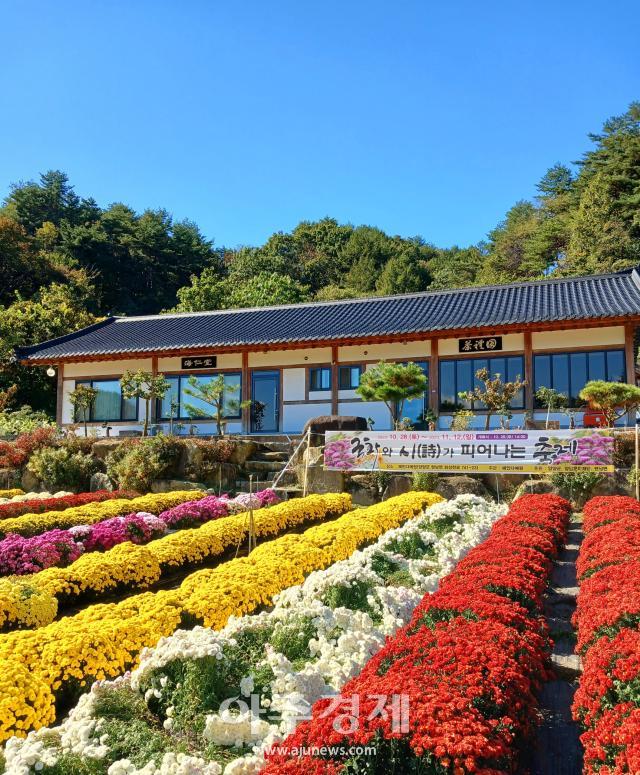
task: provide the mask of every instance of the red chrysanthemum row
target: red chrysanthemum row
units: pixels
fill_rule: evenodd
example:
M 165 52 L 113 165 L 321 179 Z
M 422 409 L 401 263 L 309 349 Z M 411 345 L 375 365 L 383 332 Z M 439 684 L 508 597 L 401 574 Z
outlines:
M 61 511 L 71 507 L 75 507 L 116 498 L 134 498 L 136 493 L 121 491 L 111 491 L 101 490 L 99 491 L 42 499 L 35 499 L 27 501 L 11 502 L 4 504 L 0 504 L 0 520 L 17 517 L 29 513 L 41 513 L 49 511 Z
M 585 505 L 584 514 L 585 539 L 576 565 L 581 583 L 574 623 L 578 630 L 578 648 L 583 654 L 583 674 L 574 700 L 573 713 L 585 730 L 581 738 L 585 749 L 584 772 L 602 775 L 620 775 L 640 772 L 640 600 L 640 504 L 632 498 L 617 496 L 594 498 Z
M 626 496 L 598 496 L 590 500 L 584 507 L 584 517 L 583 528 L 586 535 L 600 525 L 616 522 L 627 517 L 640 517 L 640 503 L 633 498 Z
M 321 700 L 314 705 L 311 720 L 303 722 L 283 745 L 269 753 L 266 774 L 280 773 L 329 775 L 340 772 L 353 757 L 352 746 L 375 745 L 377 771 L 394 762 L 420 758 L 425 771 L 461 773 L 517 773 L 520 743 L 531 733 L 535 720 L 535 690 L 547 675 L 548 636 L 540 606 L 552 559 L 565 535 L 570 505 L 554 495 L 532 495 L 519 498 L 493 529 L 486 541 L 467 555 L 433 595 L 427 595 L 417 607 L 412 618 L 367 664 L 361 674 L 346 684 L 339 699 Z M 379 712 L 380 697 L 399 697 L 408 709 L 405 727 L 399 729 L 397 713 Z M 328 752 L 326 746 L 341 746 L 345 755 Z

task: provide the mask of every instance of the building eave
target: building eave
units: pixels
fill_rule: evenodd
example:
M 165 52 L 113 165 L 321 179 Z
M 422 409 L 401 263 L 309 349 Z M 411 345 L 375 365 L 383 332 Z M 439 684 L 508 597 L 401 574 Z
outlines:
M 209 353 L 221 353 L 261 352 L 329 347 L 360 346 L 374 344 L 399 343 L 409 341 L 428 341 L 434 339 L 452 339 L 503 333 L 533 333 L 553 330 L 558 331 L 621 325 L 633 323 L 640 325 L 640 314 L 613 317 L 581 318 L 544 322 L 507 324 L 498 326 L 483 326 L 452 329 L 433 329 L 404 333 L 377 335 L 365 335 L 357 337 L 311 338 L 292 341 L 283 341 L 265 344 L 258 343 L 223 345 L 214 344 L 185 346 L 162 349 L 152 349 L 124 350 L 105 353 L 86 353 L 53 358 L 18 357 L 18 361 L 23 365 L 32 366 L 46 366 L 54 364 L 141 359 L 155 357 L 176 357 Z

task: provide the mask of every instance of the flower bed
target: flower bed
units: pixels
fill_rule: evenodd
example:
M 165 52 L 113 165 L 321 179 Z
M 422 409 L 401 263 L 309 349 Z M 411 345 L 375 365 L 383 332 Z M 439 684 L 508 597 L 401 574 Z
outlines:
M 640 505 L 635 499 L 617 496 L 594 498 L 584 506 L 585 538 L 576 564 L 581 581 L 575 620 L 578 631 L 578 648 L 583 656 L 583 674 L 574 700 L 573 713 L 585 730 L 581 738 L 585 749 L 584 772 L 614 775 L 640 772 L 640 605 Z
M 233 742 L 253 743 L 259 749 L 227 765 L 226 772 L 254 772 L 262 761 L 260 750 L 295 727 L 297 709 L 288 702 L 292 695 L 307 706 L 325 692 L 336 692 L 384 642 L 386 637 L 407 621 L 425 591 L 434 589 L 439 579 L 474 545 L 480 541 L 503 510 L 474 496 L 461 496 L 453 502 L 440 503 L 381 536 L 375 543 L 322 571 L 311 572 L 302 586 L 292 587 L 276 596 L 274 610 L 231 620 L 222 631 L 199 628 L 179 631 L 143 653 L 141 663 L 132 676 L 93 687 L 60 727 L 31 734 L 27 740 L 11 740 L 7 746 L 7 764 L 12 767 L 43 763 L 87 766 L 91 760 L 91 772 L 119 772 L 120 762 L 113 763 L 122 753 L 104 706 L 124 698 L 136 711 L 128 723 L 136 726 L 145 740 L 153 737 L 153 730 L 164 728 L 164 741 L 170 752 L 187 735 L 191 749 L 200 759 L 211 757 L 210 744 L 220 749 L 219 762 L 234 756 Z M 253 736 L 245 718 L 211 712 L 211 698 L 200 691 L 213 675 L 218 676 L 216 698 L 218 703 L 258 685 L 265 709 L 276 721 L 261 721 Z M 137 767 L 150 766 L 148 752 L 134 752 Z M 190 687 L 185 693 L 180 687 L 181 679 Z
M 27 538 L 12 533 L 0 542 L 0 575 L 22 575 L 35 573 L 50 567 L 68 565 L 86 552 L 105 551 L 127 541 L 137 544 L 144 544 L 167 533 L 169 529 L 184 528 L 245 510 L 247 499 L 243 494 L 233 499 L 224 497 L 208 496 L 197 501 L 190 501 L 155 515 L 143 512 L 112 518 L 90 525 L 78 525 L 65 530 L 57 529 Z M 279 499 L 272 490 L 263 490 L 252 496 L 255 508 L 277 503 Z
M 200 571 L 189 576 L 177 590 L 134 595 L 119 603 L 93 605 L 77 614 L 32 631 L 17 631 L 0 636 L 0 740 L 16 734 L 24 736 L 29 729 L 38 728 L 54 721 L 56 696 L 76 696 L 86 683 L 120 675 L 135 664 L 143 648 L 156 645 L 160 638 L 171 634 L 180 626 L 216 621 L 222 626 L 230 615 L 249 613 L 262 604 L 269 603 L 277 592 L 304 579 L 305 573 L 325 567 L 372 541 L 384 531 L 405 521 L 441 498 L 427 493 L 408 493 L 376 506 L 348 513 L 332 522 L 311 528 L 300 534 L 283 536 L 259 547 L 248 557 L 229 561 L 213 571 Z M 311 496 L 288 502 L 306 510 L 325 508 L 325 514 L 347 506 L 348 495 Z M 268 511 L 276 512 L 279 506 Z
M 0 489 L 0 499 L 9 499 L 13 498 L 17 496 L 25 495 L 24 489 L 16 488 L 10 489 Z
M 541 595 L 549 574 L 551 561 L 563 539 L 570 505 L 558 496 L 532 495 L 517 499 L 506 516 L 499 520 L 486 541 L 467 555 L 433 595 L 425 597 L 408 623 L 366 665 L 361 674 L 344 685 L 340 699 L 320 699 L 314 706 L 311 720 L 303 722 L 281 747 L 268 753 L 265 773 L 337 773 L 344 768 L 346 756 L 313 757 L 313 750 L 327 751 L 326 746 L 376 746 L 375 764 L 363 754 L 350 756 L 348 772 L 393 771 L 401 760 L 406 771 L 445 773 L 517 772 L 520 747 L 533 729 L 536 705 L 534 692 L 546 675 L 547 637 L 541 610 Z M 380 712 L 379 698 L 399 696 L 399 707 L 410 706 L 406 717 Z M 349 729 L 349 709 L 359 707 L 355 725 Z
M 0 530 L 4 531 L 2 520 L 18 517 L 24 514 L 32 514 L 53 511 L 61 511 L 72 507 L 81 506 L 113 499 L 129 499 L 135 497 L 135 493 L 131 493 L 123 491 L 110 491 L 103 490 L 78 494 L 66 494 L 62 496 L 50 496 L 44 499 L 37 497 L 23 500 L 0 504 Z
M 37 590 L 40 594 L 33 598 L 40 603 L 40 595 L 47 595 L 54 601 L 53 610 L 57 613 L 60 603 L 76 602 L 81 598 L 96 598 L 106 592 L 144 588 L 158 581 L 167 570 L 182 566 L 197 565 L 222 555 L 228 550 L 239 545 L 248 535 L 248 520 L 234 516 L 224 517 L 227 507 L 222 499 L 211 496 L 199 500 L 196 513 L 188 502 L 180 513 L 182 519 L 189 521 L 208 518 L 212 521 L 193 529 L 182 530 L 152 541 L 144 546 L 136 546 L 129 542 L 117 545 L 103 553 L 84 554 L 65 568 L 51 567 L 16 583 L 23 588 Z M 272 536 L 307 521 L 339 515 L 351 506 L 350 497 L 334 496 L 331 507 L 327 508 L 327 499 L 309 499 L 303 504 L 292 502 L 284 503 L 273 509 L 262 509 L 254 513 L 254 533 L 256 537 Z M 24 606 L 28 619 L 15 618 L 21 611 L 13 603 L 13 594 L 5 608 L 0 596 L 0 621 L 4 620 L 5 630 L 26 625 L 35 618 L 28 606 Z M 239 509 L 244 509 L 243 499 L 232 505 Z M 175 509 L 168 512 L 170 521 L 176 518 Z M 51 623 L 53 619 L 40 621 L 40 625 Z M 273 497 L 264 495 L 265 502 L 271 502 Z M 11 579 L 6 579 L 5 584 L 15 583 Z M 155 518 L 150 513 L 147 518 Z
M 9 534 L 18 534 L 26 537 L 36 535 L 54 529 L 64 529 L 80 525 L 93 524 L 109 518 L 141 511 L 156 514 L 185 502 L 196 500 L 206 497 L 206 493 L 199 491 L 178 491 L 160 494 L 149 494 L 132 498 L 127 494 L 120 494 L 114 498 L 108 497 L 97 502 L 92 501 L 82 505 L 66 508 L 62 511 L 47 511 L 43 513 L 32 512 L 13 518 L 4 519 L 0 524 L 0 537 L 5 537 Z

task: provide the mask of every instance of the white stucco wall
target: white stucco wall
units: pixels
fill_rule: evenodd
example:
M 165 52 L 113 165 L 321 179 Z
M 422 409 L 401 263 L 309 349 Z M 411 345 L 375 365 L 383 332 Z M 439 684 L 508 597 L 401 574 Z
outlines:
M 284 404 L 282 414 L 282 431 L 286 433 L 297 433 L 301 431 L 307 421 L 314 417 L 331 414 L 331 403 L 307 404 Z
M 577 349 L 581 347 L 613 346 L 617 345 L 624 346 L 625 340 L 624 326 L 607 326 L 599 328 L 575 329 L 571 330 L 538 332 L 532 334 L 532 350 L 559 349 Z
M 304 401 L 306 397 L 305 395 L 306 385 L 306 368 L 294 368 L 284 369 L 282 373 L 282 379 L 283 401 Z
M 80 378 L 115 375 L 120 376 L 127 370 L 135 371 L 142 370 L 150 371 L 152 367 L 152 359 L 151 357 L 144 359 L 135 359 L 70 363 L 64 364 L 64 378 Z
M 271 367 L 276 368 L 284 366 L 302 366 L 306 364 L 327 364 L 331 362 L 331 347 L 320 348 L 314 348 L 283 350 L 271 350 L 260 352 L 255 352 L 249 353 L 248 361 L 250 368 L 267 368 Z
M 354 362 L 405 359 L 411 359 L 418 360 L 427 357 L 430 353 L 430 340 L 408 341 L 385 344 L 359 345 L 338 347 L 338 361 L 350 361 Z

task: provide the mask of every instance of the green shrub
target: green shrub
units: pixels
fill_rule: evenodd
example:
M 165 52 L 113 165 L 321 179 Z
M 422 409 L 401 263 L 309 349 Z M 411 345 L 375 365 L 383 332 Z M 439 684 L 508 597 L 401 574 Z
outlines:
M 133 490 L 140 492 L 148 491 L 153 480 L 166 478 L 174 472 L 181 455 L 182 447 L 180 441 L 172 437 L 160 435 L 141 439 L 134 439 L 124 443 L 111 452 L 106 458 L 107 473 L 120 489 Z
M 359 580 L 349 583 L 336 584 L 327 588 L 322 597 L 324 604 L 333 609 L 343 607 L 368 613 L 374 621 L 379 621 L 379 615 L 373 608 L 370 603 L 368 597 L 374 592 L 374 585 L 370 582 Z
M 635 460 L 635 430 L 615 432 L 614 452 L 613 461 L 616 468 L 633 468 Z
M 387 544 L 383 547 L 386 551 L 399 554 L 407 559 L 421 559 L 426 555 L 433 555 L 435 551 L 433 544 L 427 544 L 422 538 L 419 532 L 410 532 L 396 538 L 389 540 Z
M 438 473 L 420 472 L 414 472 L 412 476 L 412 490 L 420 492 L 433 492 L 438 484 Z
M 26 405 L 17 410 L 13 411 L 7 410 L 0 412 L 0 436 L 15 436 L 35 430 L 40 427 L 55 426 L 55 424 L 45 412 L 32 410 L 30 406 Z
M 193 480 L 206 482 L 218 480 L 220 464 L 229 462 L 235 450 L 235 441 L 225 438 L 211 440 L 195 439 L 183 442 L 191 451 L 190 462 L 185 471 L 186 475 Z
M 587 501 L 595 489 L 595 488 L 605 480 L 605 476 L 599 473 L 590 471 L 563 472 L 552 473 L 550 479 L 554 487 L 564 496 L 580 505 Z
M 79 451 L 75 452 L 67 446 L 59 447 L 42 447 L 33 453 L 27 465 L 28 470 L 51 491 L 68 490 L 79 492 L 88 490 L 91 476 L 102 469 L 100 461 Z
M 377 551 L 371 558 L 371 569 L 385 580 L 392 574 L 400 570 L 400 565 L 387 555 Z
M 94 436 L 89 436 L 87 437 L 70 434 L 65 439 L 60 442 L 60 446 L 66 446 L 74 452 L 81 452 L 85 454 L 91 454 L 94 445 L 98 439 Z

